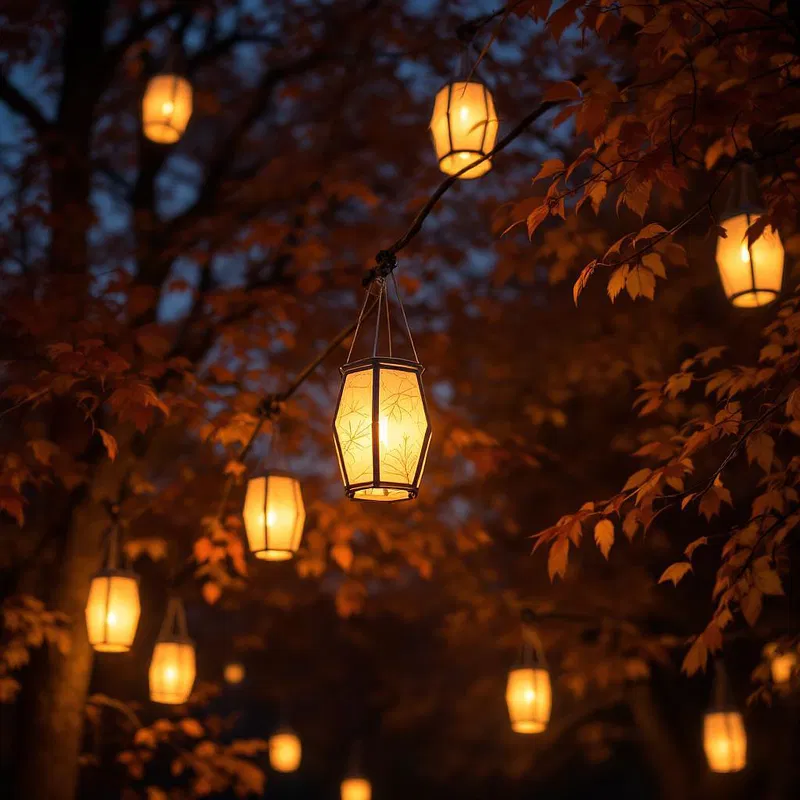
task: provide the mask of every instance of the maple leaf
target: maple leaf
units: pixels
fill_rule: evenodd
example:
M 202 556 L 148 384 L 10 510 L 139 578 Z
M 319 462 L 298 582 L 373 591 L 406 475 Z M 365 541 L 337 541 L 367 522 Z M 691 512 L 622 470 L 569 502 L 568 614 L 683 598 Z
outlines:
M 674 586 L 677 586 L 678 582 L 689 572 L 693 569 L 691 565 L 688 561 L 684 562 L 677 562 L 669 566 L 662 574 L 658 582 L 659 584 L 668 581 L 672 581 Z
M 96 431 L 100 436 L 105 447 L 110 460 L 113 462 L 116 458 L 118 454 L 118 446 L 116 438 L 106 431 L 98 427 Z
M 746 447 L 748 463 L 755 461 L 759 464 L 764 471 L 768 473 L 772 464 L 774 456 L 774 441 L 772 437 L 762 431 L 756 431 L 747 438 Z
M 567 569 L 569 550 L 569 539 L 565 537 L 558 539 L 552 544 L 548 554 L 548 572 L 551 582 L 558 576 L 563 579 Z
M 612 522 L 607 519 L 602 519 L 595 525 L 594 532 L 595 541 L 607 561 L 608 559 L 610 550 L 614 542 L 614 527 Z

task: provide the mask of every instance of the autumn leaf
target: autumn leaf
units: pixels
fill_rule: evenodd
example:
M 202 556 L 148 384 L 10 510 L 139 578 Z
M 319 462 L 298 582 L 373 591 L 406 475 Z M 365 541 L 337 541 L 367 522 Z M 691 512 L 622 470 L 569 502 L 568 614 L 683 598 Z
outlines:
M 198 739 L 205 735 L 205 731 L 202 725 L 195 719 L 188 717 L 183 719 L 179 722 L 179 726 L 188 736 Z
M 564 171 L 564 162 L 560 159 L 549 159 L 544 162 L 538 172 L 531 181 L 535 182 L 550 177 Z
M 543 102 L 550 102 L 575 100 L 579 100 L 581 97 L 580 89 L 571 81 L 562 81 L 549 86 L 542 97 Z
M 639 487 L 649 478 L 652 473 L 652 470 L 648 468 L 643 468 L 630 476 L 623 487 L 622 492 L 624 493 L 630 491 Z
M 692 565 L 688 562 L 677 562 L 668 567 L 663 573 L 659 579 L 658 584 L 668 581 L 672 581 L 674 586 L 677 586 L 678 582 L 689 572 L 692 570 Z
M 762 608 L 762 602 L 763 594 L 758 588 L 751 588 L 741 600 L 740 605 L 743 615 L 750 626 L 754 627 L 760 615 Z
M 203 597 L 209 605 L 215 604 L 221 596 L 222 592 L 219 584 L 214 581 L 207 581 L 203 584 L 202 591 Z
M 691 542 L 685 549 L 684 553 L 688 560 L 690 559 L 697 548 L 708 543 L 708 538 L 704 536 Z
M 594 534 L 595 541 L 607 561 L 610 550 L 614 542 L 614 527 L 612 522 L 607 519 L 602 519 L 595 525 Z
M 784 593 L 779 574 L 773 569 L 772 560 L 769 556 L 763 556 L 753 561 L 752 571 L 756 587 L 765 595 L 783 595 Z
M 655 286 L 655 275 L 649 270 L 640 266 L 636 266 L 628 272 L 625 284 L 628 293 L 632 299 L 642 296 L 652 300 L 654 298 Z
M 100 436 L 105 447 L 109 457 L 112 462 L 116 459 L 118 452 L 118 446 L 117 441 L 114 436 L 101 428 L 97 428 L 96 431 Z
M 689 676 L 693 675 L 699 671 L 704 671 L 707 665 L 708 657 L 708 649 L 704 641 L 701 637 L 697 637 L 686 654 L 683 661 L 681 671 Z
M 353 553 L 350 545 L 343 543 L 335 544 L 331 549 L 331 555 L 335 562 L 340 566 L 343 571 L 349 572 L 352 566 L 353 560 Z
M 50 465 L 53 457 L 60 449 L 57 444 L 48 440 L 40 439 L 28 441 L 28 444 L 31 448 L 37 461 L 46 466 Z
M 763 470 L 768 473 L 772 464 L 774 456 L 774 441 L 771 436 L 761 431 L 756 431 L 747 438 L 746 447 L 748 463 L 753 463 L 755 460 Z
M 556 540 L 552 545 L 549 551 L 548 558 L 548 572 L 551 582 L 558 576 L 563 579 L 567 569 L 569 549 L 569 539 L 565 537 Z

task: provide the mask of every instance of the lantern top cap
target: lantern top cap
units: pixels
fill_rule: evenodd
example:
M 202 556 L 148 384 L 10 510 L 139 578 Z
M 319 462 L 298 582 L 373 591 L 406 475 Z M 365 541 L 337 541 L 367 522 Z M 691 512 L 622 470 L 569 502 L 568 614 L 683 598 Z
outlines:
M 344 375 L 353 372 L 360 371 L 378 366 L 395 367 L 422 374 L 425 368 L 422 364 L 415 360 L 386 356 L 372 356 L 349 362 L 340 367 L 340 372 Z
M 286 470 L 269 468 L 262 471 L 257 474 L 255 474 L 248 478 L 248 482 L 260 479 L 265 479 L 271 477 L 279 477 L 291 479 L 299 482 L 298 476 L 293 472 Z
M 113 578 L 115 577 L 135 580 L 138 583 L 140 579 L 138 574 L 131 569 L 105 566 L 96 572 L 93 578 Z

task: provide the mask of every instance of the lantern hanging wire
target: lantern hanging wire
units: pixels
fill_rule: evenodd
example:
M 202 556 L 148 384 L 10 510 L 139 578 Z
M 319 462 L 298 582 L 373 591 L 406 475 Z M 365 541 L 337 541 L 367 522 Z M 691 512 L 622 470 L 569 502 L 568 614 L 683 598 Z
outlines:
M 524 734 L 541 733 L 546 729 L 550 719 L 552 703 L 552 690 L 549 670 L 540 637 L 531 622 L 532 614 L 526 609 L 522 615 L 522 639 L 518 660 L 509 672 L 506 690 L 506 699 L 512 730 Z
M 173 594 L 169 598 L 166 613 L 154 649 L 149 672 L 151 697 L 154 701 L 169 704 L 179 704 L 185 702 L 191 693 L 196 673 L 196 663 L 194 642 L 189 636 L 184 605 L 179 596 Z

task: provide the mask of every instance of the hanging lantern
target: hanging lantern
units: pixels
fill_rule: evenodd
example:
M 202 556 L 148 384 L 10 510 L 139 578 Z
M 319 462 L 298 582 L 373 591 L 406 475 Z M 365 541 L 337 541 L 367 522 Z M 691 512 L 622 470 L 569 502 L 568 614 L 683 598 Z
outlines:
M 341 784 L 341 800 L 371 800 L 372 795 L 370 782 L 365 777 L 348 777 L 343 780 Z
M 389 316 L 388 290 L 385 285 L 385 275 L 376 278 L 378 315 L 373 357 L 354 361 L 350 360 L 366 307 L 366 299 L 356 328 L 347 363 L 340 369 L 343 377 L 333 423 L 334 441 L 346 494 L 351 499 L 389 502 L 416 498 L 418 493 L 430 441 L 430 424 L 421 378 L 424 369 L 418 360 L 399 295 L 397 297 L 414 357 L 414 361 L 393 357 Z M 377 356 L 382 307 L 386 309 L 389 356 Z M 392 276 L 396 294 L 397 285 Z
M 770 643 L 764 647 L 764 653 L 768 660 L 770 665 L 770 671 L 773 683 L 780 686 L 787 685 L 791 681 L 797 666 L 797 653 L 791 650 L 782 650 L 774 643 Z
M 240 662 L 231 662 L 225 666 L 223 675 L 226 683 L 230 685 L 239 685 L 245 679 L 245 668 Z
M 745 308 L 759 307 L 774 301 L 781 291 L 784 259 L 784 249 L 778 232 L 768 225 L 757 239 L 750 245 L 747 235 L 748 229 L 766 212 L 750 199 L 753 185 L 757 187 L 757 176 L 750 165 L 742 164 L 736 172 L 728 209 L 719 222 L 726 233 L 726 238 L 720 237 L 717 242 L 716 259 L 725 293 L 734 306 Z
M 296 771 L 301 761 L 302 751 L 300 739 L 292 730 L 282 729 L 275 733 L 269 740 L 269 750 L 270 764 L 275 771 L 287 773 Z
M 462 179 L 471 179 L 479 177 L 491 169 L 491 159 L 487 158 L 479 163 L 480 159 L 494 148 L 498 130 L 498 122 L 491 93 L 483 84 L 475 82 L 453 82 L 442 88 L 436 96 L 430 125 L 435 149 L 441 171 L 449 175 L 454 175 L 473 164 L 473 168 L 458 176 Z
M 149 671 L 150 696 L 152 701 L 167 704 L 182 704 L 189 698 L 194 684 L 196 673 L 195 651 L 194 644 L 188 635 L 184 608 L 179 598 L 171 596 L 162 628 L 155 645 Z
M 519 663 L 510 670 L 507 681 L 506 698 L 511 726 L 514 732 L 526 734 L 540 733 L 547 729 L 551 712 L 552 696 L 550 676 L 539 637 L 532 629 L 526 627 L 524 632 L 525 640 L 522 646 Z
M 143 130 L 146 137 L 152 141 L 161 144 L 172 144 L 178 141 L 184 133 L 192 113 L 192 87 L 188 81 L 176 74 L 160 74 L 150 79 L 143 96 L 142 109 Z
M 91 582 L 85 613 L 88 638 L 91 645 L 97 652 L 127 652 L 132 645 L 137 630 L 140 613 L 140 606 L 138 586 L 138 576 L 132 571 L 118 568 L 118 534 L 115 527 L 109 535 L 107 562 L 104 569 L 97 573 Z
M 249 479 L 247 487 L 243 516 L 250 550 L 260 559 L 274 561 L 290 559 L 298 549 L 302 536 L 305 519 L 305 510 L 299 481 L 290 475 L 273 472 L 265 476 Z
M 717 661 L 714 684 L 714 708 L 705 714 L 703 732 L 704 749 L 710 770 L 714 772 L 725 773 L 741 771 L 746 765 L 747 740 L 742 714 L 733 707 L 728 686 L 727 677 L 722 662 Z

